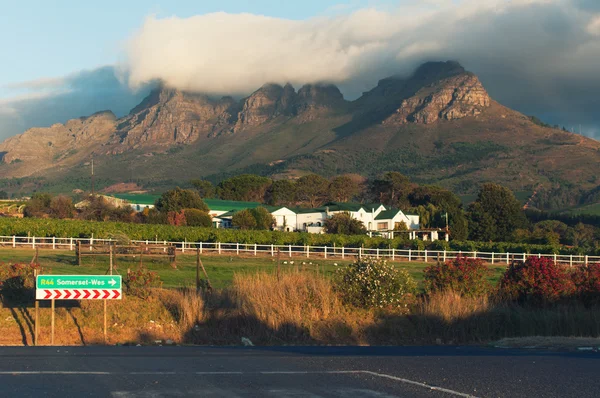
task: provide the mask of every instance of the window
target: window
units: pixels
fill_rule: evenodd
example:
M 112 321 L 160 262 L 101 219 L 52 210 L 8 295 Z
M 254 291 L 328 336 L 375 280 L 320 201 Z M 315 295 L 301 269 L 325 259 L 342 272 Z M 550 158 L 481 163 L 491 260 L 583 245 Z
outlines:
M 388 228 L 388 223 L 386 222 L 380 222 L 378 223 L 377 224 L 377 230 L 381 231 L 382 230 L 387 230 Z

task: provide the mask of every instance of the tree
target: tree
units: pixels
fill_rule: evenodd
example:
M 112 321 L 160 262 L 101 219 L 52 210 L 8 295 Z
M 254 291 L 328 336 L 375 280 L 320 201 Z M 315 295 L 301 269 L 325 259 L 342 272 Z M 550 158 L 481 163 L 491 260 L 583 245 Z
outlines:
M 275 224 L 275 220 L 271 214 L 266 208 L 262 207 L 258 207 L 250 210 L 250 211 L 256 221 L 256 225 L 254 229 L 262 230 L 266 230 L 270 229 Z
M 8 193 L 6 191 L 2 190 L 0 192 L 0 199 L 8 199 L 9 197 Z
M 366 233 L 366 229 L 361 221 L 353 218 L 350 214 L 345 212 L 336 214 L 324 221 L 324 227 L 326 232 L 332 234 L 336 234 L 357 235 Z
M 491 241 L 509 241 L 515 230 L 527 226 L 527 220 L 523 211 L 520 203 L 515 197 L 511 190 L 498 184 L 487 183 L 483 185 L 479 193 L 476 201 L 469 206 L 468 211 L 469 225 L 470 231 L 469 235 L 472 240 Z
M 333 178 L 329 185 L 329 197 L 332 201 L 341 202 L 348 202 L 352 200 L 360 191 L 358 182 L 354 179 L 346 175 L 341 175 Z
M 242 174 L 244 175 L 235 176 L 223 181 L 219 184 L 217 189 L 219 197 L 224 200 L 247 201 L 253 201 L 262 202 L 268 189 L 272 182 L 272 180 L 268 178 L 250 174 Z
M 201 210 L 195 209 L 185 209 L 184 212 L 186 223 L 187 226 L 208 227 L 212 227 L 212 217 L 206 212 Z
M 209 181 L 198 179 L 194 179 L 190 181 L 192 186 L 196 189 L 201 198 L 205 198 L 207 199 L 214 198 L 216 190 L 213 184 Z
M 232 219 L 232 223 L 234 226 L 244 230 L 254 229 L 257 225 L 256 220 L 253 214 L 247 209 L 238 212 L 233 215 Z
M 325 202 L 328 196 L 328 192 L 329 184 L 328 180 L 316 174 L 309 174 L 298 179 L 296 183 L 296 197 L 299 202 L 302 202 L 313 208 L 320 206 Z
M 52 200 L 52 196 L 47 193 L 35 193 L 31 199 L 27 203 L 24 209 L 24 217 L 43 217 L 47 215 L 49 211 L 50 204 Z
M 265 196 L 265 200 L 267 204 L 274 206 L 292 206 L 295 202 L 296 190 L 296 186 L 294 182 L 289 180 L 275 180 L 272 184 L 268 189 Z
M 117 207 L 111 203 L 102 196 L 96 195 L 87 197 L 87 205 L 83 208 L 78 216 L 81 219 L 92 221 L 118 221 L 131 222 L 135 219 L 134 214 L 135 213 L 130 206 Z
M 398 208 L 405 208 L 409 207 L 408 196 L 412 189 L 412 185 L 409 178 L 398 172 L 388 172 L 371 183 L 370 191 L 372 199 L 386 205 Z
M 75 209 L 71 198 L 63 195 L 59 195 L 59 196 L 52 198 L 48 209 L 49 215 L 53 218 L 63 219 L 68 218 L 72 218 Z
M 444 228 L 447 221 L 453 239 L 460 240 L 465 240 L 468 236 L 468 222 L 460 198 L 450 191 L 436 186 L 416 186 L 408 196 L 411 205 L 416 207 L 421 206 L 434 205 L 438 212 L 430 217 L 430 226 L 440 228 Z M 449 217 L 446 221 L 446 213 Z
M 210 211 L 208 207 L 204 202 L 198 193 L 192 190 L 182 189 L 178 187 L 177 188 L 164 192 L 159 199 L 155 202 L 156 209 L 162 212 L 172 212 L 170 211 L 178 212 L 184 209 L 198 209 L 206 212 Z

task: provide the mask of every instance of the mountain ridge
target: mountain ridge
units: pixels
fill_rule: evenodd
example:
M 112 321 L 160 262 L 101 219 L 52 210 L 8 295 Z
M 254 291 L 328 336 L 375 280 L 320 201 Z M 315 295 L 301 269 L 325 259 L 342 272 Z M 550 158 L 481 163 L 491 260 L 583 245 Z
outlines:
M 266 84 L 239 101 L 227 96 L 216 98 L 204 94 L 190 93 L 161 86 L 154 90 L 125 117 L 118 119 L 111 113 L 103 112 L 44 128 L 31 129 L 0 144 L 0 152 L 4 153 L 0 170 L 0 177 L 44 176 L 55 179 L 85 174 L 82 168 L 92 156 L 97 160 L 98 172 L 116 180 L 136 175 L 141 180 L 174 179 L 212 175 L 276 163 L 273 173 L 288 179 L 312 170 L 325 173 L 352 172 L 371 174 L 390 169 L 411 173 L 414 179 L 445 185 L 460 190 L 469 190 L 465 182 L 477 183 L 492 179 L 518 189 L 570 180 L 589 187 L 597 185 L 600 143 L 577 135 L 535 125 L 526 116 L 502 106 L 491 98 L 475 74 L 467 71 L 456 61 L 423 63 L 409 78 L 393 76 L 380 80 L 376 86 L 354 101 L 347 101 L 336 86 L 325 84 L 307 84 L 296 90 L 292 85 Z M 129 176 L 119 175 L 124 167 L 130 170 Z M 522 179 L 510 171 L 521 169 Z M 495 170 L 505 166 L 505 172 Z

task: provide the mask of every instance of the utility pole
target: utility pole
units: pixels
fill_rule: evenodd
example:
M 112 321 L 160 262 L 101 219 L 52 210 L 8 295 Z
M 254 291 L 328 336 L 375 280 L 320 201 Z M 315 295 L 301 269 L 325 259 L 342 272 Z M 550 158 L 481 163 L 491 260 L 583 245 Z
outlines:
M 94 161 L 92 157 L 91 164 L 91 188 L 92 196 L 93 196 L 95 192 L 94 191 Z

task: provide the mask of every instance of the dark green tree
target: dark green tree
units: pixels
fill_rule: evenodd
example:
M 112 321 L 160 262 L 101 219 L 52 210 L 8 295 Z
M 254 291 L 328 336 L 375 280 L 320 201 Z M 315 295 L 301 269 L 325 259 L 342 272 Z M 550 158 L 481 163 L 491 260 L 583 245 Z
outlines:
M 197 191 L 201 198 L 210 199 L 215 197 L 216 190 L 213 184 L 209 181 L 204 180 L 200 179 L 194 179 L 190 181 L 190 182 L 193 187 Z
M 210 211 L 208 207 L 197 192 L 193 190 L 182 189 L 178 187 L 177 188 L 164 192 L 159 199 L 155 202 L 156 209 L 161 212 L 178 212 L 184 209 L 198 209 L 206 212 Z
M 26 204 L 24 211 L 24 217 L 42 217 L 48 215 L 49 211 L 50 204 L 52 200 L 52 195 L 45 193 L 35 193 L 32 197 Z
M 320 206 L 327 200 L 328 196 L 329 181 L 326 179 L 316 174 L 309 174 L 298 179 L 296 183 L 296 200 L 312 208 Z
M 465 240 L 468 236 L 468 222 L 460 198 L 450 191 L 440 187 L 424 185 L 415 187 L 408 196 L 410 203 L 413 207 L 432 205 L 436 207 L 436 214 L 430 216 L 430 226 L 438 228 L 444 228 L 447 221 L 453 239 L 458 240 Z M 446 220 L 446 213 L 449 218 Z
M 332 216 L 325 221 L 324 226 L 326 232 L 332 234 L 336 234 L 357 235 L 366 233 L 366 229 L 361 221 L 355 219 L 348 213 L 337 213 Z
M 205 211 L 197 209 L 185 209 L 184 214 L 187 226 L 208 227 L 212 227 L 212 217 Z
M 265 202 L 270 205 L 275 206 L 291 206 L 295 204 L 296 186 L 294 182 L 289 180 L 275 180 L 269 188 L 266 193 Z
M 232 218 L 232 222 L 233 226 L 237 227 L 243 230 L 248 230 L 256 228 L 256 219 L 252 213 L 249 209 L 245 209 L 238 212 L 234 214 Z
M 268 178 L 250 174 L 242 174 L 244 175 L 235 176 L 223 181 L 218 185 L 217 192 L 219 197 L 224 200 L 247 201 L 251 201 L 262 202 L 268 189 L 272 182 L 272 180 Z
M 254 229 L 261 230 L 269 230 L 274 225 L 275 221 L 273 217 L 267 209 L 263 207 L 258 207 L 250 210 L 251 213 L 255 219 L 256 225 Z
M 483 185 L 479 193 L 476 201 L 470 205 L 468 209 L 469 229 L 469 236 L 471 240 L 488 241 L 510 241 L 515 230 L 526 227 L 528 223 L 520 203 L 515 197 L 511 190 L 498 184 L 487 183 Z
M 358 182 L 354 179 L 346 175 L 341 175 L 333 178 L 329 185 L 329 199 L 336 202 L 348 202 L 352 200 L 359 194 L 360 188 Z
M 409 207 L 408 195 L 412 190 L 412 185 L 409 178 L 398 172 L 388 172 L 371 182 L 370 188 L 370 192 L 372 200 L 382 203 L 385 205 L 397 208 L 405 209 Z

